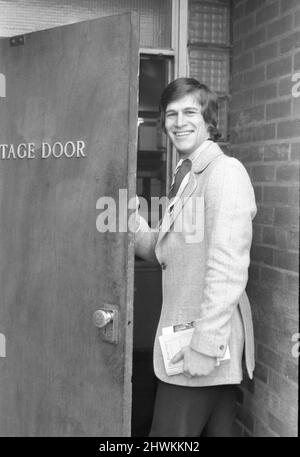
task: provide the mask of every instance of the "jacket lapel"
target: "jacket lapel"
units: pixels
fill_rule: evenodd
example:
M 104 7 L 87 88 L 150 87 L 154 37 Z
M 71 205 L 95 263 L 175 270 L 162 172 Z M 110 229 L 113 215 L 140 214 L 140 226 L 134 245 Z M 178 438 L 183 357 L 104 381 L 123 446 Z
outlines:
M 169 231 L 175 220 L 181 212 L 188 198 L 194 191 L 197 185 L 197 181 L 194 173 L 191 170 L 189 180 L 180 197 L 175 203 L 170 214 L 168 210 L 166 211 L 161 224 L 157 242 L 157 245 L 162 239 Z
M 197 186 L 197 174 L 202 173 L 209 164 L 217 157 L 223 153 L 219 146 L 215 143 L 211 141 L 206 141 L 200 147 L 199 153 L 193 163 L 188 183 L 175 203 L 171 212 L 166 210 L 161 224 L 157 241 L 157 246 L 169 231 L 175 220 L 179 215 L 182 211 L 184 206 L 189 198 L 193 193 Z

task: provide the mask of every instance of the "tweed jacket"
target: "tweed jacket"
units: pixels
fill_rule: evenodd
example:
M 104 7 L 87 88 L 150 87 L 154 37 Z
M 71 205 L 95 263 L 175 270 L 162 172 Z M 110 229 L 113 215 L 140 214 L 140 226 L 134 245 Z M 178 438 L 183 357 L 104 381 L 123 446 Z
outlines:
M 202 386 L 240 383 L 243 377 L 242 366 L 243 349 L 245 348 L 245 358 L 248 375 L 252 379 L 254 367 L 254 347 L 251 309 L 245 290 L 248 278 L 248 269 L 250 261 L 250 248 L 252 240 L 252 220 L 256 213 L 255 197 L 249 177 L 243 165 L 236 159 L 225 155 L 216 143 L 207 140 L 205 147 L 193 162 L 187 185 L 180 195 L 171 212 L 166 211 L 159 229 L 151 230 L 143 218 L 139 219 L 140 227 L 135 236 L 136 253 L 143 258 L 159 261 L 162 270 L 163 303 L 154 346 L 154 369 L 157 377 L 167 383 L 189 386 Z M 195 328 L 190 345 L 195 351 L 218 358 L 223 356 L 228 344 L 231 358 L 222 362 L 207 376 L 195 376 L 190 378 L 182 374 L 168 376 L 165 370 L 158 338 L 162 333 L 162 327 L 195 321 Z

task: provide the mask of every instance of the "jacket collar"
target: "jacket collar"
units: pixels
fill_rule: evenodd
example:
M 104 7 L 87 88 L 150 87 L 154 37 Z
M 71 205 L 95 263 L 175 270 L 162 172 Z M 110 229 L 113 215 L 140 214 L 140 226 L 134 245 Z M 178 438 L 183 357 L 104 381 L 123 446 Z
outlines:
M 219 155 L 223 154 L 223 152 L 218 145 L 218 144 L 210 140 L 205 140 L 195 153 L 195 155 L 192 159 L 192 171 L 195 173 L 201 173 L 210 163 L 212 161 Z
M 220 148 L 216 143 L 209 140 L 206 140 L 198 149 L 192 157 L 190 157 L 192 161 L 192 167 L 188 183 L 184 190 L 180 196 L 180 200 L 174 205 L 172 213 L 170 215 L 167 211 L 163 218 L 158 237 L 157 246 L 168 232 L 173 224 L 175 220 L 181 212 L 188 198 L 192 195 L 195 190 L 197 186 L 197 181 L 195 175 L 200 173 L 217 157 L 222 154 L 224 154 Z

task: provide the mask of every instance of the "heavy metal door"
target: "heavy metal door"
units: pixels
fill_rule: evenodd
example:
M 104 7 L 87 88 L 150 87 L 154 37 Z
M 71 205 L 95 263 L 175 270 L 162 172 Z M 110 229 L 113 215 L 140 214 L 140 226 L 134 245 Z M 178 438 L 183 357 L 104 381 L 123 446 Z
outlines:
M 135 16 L 126 14 L 93 20 L 0 40 L 0 71 L 1 75 L 0 120 L 0 429 L 0 436 L 125 436 L 130 434 L 133 273 L 133 237 L 129 231 L 119 229 L 103 232 L 96 225 L 101 197 L 111 197 L 118 208 L 119 189 L 123 189 L 128 200 L 135 194 L 138 58 L 138 24 Z M 102 331 L 93 324 L 93 313 L 100 308 L 111 308 L 115 319 Z

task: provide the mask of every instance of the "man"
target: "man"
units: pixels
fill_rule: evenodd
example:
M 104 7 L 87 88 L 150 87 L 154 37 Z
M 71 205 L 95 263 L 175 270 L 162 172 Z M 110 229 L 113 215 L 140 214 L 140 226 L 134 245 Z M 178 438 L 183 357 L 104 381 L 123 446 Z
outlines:
M 141 216 L 137 217 L 138 228 L 135 237 L 136 253 L 141 257 L 158 261 L 162 267 L 163 293 L 163 304 L 154 347 L 154 368 L 158 383 L 153 420 L 150 436 L 234 436 L 234 426 L 236 410 L 235 389 L 242 379 L 242 358 L 244 346 L 247 370 L 251 379 L 254 367 L 254 349 L 251 310 L 245 291 L 248 275 L 249 255 L 252 238 L 252 220 L 256 213 L 254 193 L 248 174 L 242 164 L 234 158 L 226 156 L 215 142 L 219 136 L 217 128 L 217 99 L 208 87 L 191 78 L 179 78 L 168 85 L 161 97 L 162 122 L 166 133 L 178 152 L 180 160 L 177 166 L 170 194 L 170 203 L 165 213 L 159 230 L 151 230 Z M 183 373 L 167 376 L 158 339 L 164 327 L 193 322 L 194 328 L 191 342 L 172 358 L 173 364 L 183 360 Z M 219 362 L 229 347 L 230 359 Z M 195 226 L 195 222 L 204 228 Z

